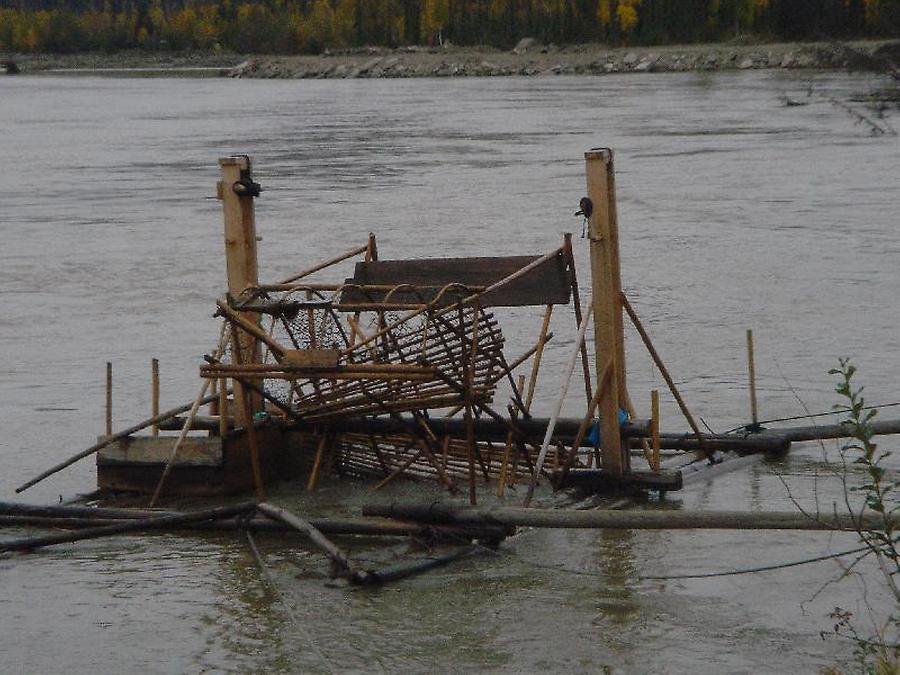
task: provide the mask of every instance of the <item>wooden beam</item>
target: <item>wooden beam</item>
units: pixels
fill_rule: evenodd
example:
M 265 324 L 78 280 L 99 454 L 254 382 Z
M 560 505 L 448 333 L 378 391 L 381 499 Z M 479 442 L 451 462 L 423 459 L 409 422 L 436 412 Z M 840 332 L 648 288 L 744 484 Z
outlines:
M 624 330 L 622 317 L 621 284 L 619 267 L 618 230 L 615 196 L 613 154 L 610 149 L 594 149 L 585 153 L 588 198 L 594 204 L 588 220 L 588 236 L 590 244 L 596 371 L 598 379 L 608 363 L 612 365 L 609 387 L 605 388 L 599 403 L 603 468 L 615 477 L 621 477 L 630 470 L 630 455 L 622 443 L 619 425 L 619 410 L 624 409 L 625 393 Z
M 260 188 L 252 179 L 250 158 L 246 156 L 232 156 L 219 159 L 221 179 L 217 186 L 217 196 L 222 201 L 223 211 L 226 269 L 229 295 L 238 298 L 245 289 L 259 285 L 254 200 Z M 243 363 L 258 363 L 261 359 L 257 333 L 244 327 L 244 332 L 236 335 L 237 340 L 233 346 L 235 355 L 239 354 Z M 237 384 L 234 391 L 238 411 L 242 414 L 245 408 L 243 404 L 244 393 Z M 250 314 L 247 318 L 241 317 L 245 321 L 259 328 L 260 318 L 259 314 Z M 249 400 L 251 413 L 262 407 L 259 397 L 253 396 Z M 243 420 L 245 425 L 250 424 L 251 420 Z
M 752 329 L 746 330 L 747 348 L 748 370 L 749 391 L 752 426 L 758 430 L 758 415 L 756 389 L 754 349 L 753 334 Z

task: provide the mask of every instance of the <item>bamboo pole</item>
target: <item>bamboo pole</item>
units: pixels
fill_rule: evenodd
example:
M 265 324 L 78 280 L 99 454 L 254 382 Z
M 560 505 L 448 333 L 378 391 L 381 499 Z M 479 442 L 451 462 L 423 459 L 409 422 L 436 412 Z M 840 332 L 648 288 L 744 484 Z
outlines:
M 348 259 L 354 256 L 368 252 L 371 243 L 367 241 L 367 244 L 353 248 L 326 261 L 317 264 L 294 275 L 282 280 L 278 285 L 292 284 L 314 273 Z M 374 235 L 370 234 L 370 240 Z
M 580 352 L 581 342 L 584 341 L 587 328 L 593 309 L 593 303 L 589 303 L 588 309 L 583 318 L 578 334 L 574 351 L 565 370 L 554 411 L 548 423 L 545 435 L 536 461 L 534 470 L 524 502 L 525 508 L 529 506 L 555 429 L 556 423 L 564 403 L 565 398 Z M 616 424 L 618 428 L 618 418 Z
M 759 427 L 758 418 L 755 369 L 754 346 L 752 329 L 747 329 L 746 333 L 747 347 L 748 370 L 749 390 L 752 425 L 756 430 Z
M 159 399 L 160 395 L 159 378 L 159 362 L 157 358 L 153 358 L 151 362 L 151 396 L 152 400 L 151 407 L 151 417 L 156 418 L 159 414 Z M 154 423 L 151 427 L 151 437 L 159 437 L 159 425 Z

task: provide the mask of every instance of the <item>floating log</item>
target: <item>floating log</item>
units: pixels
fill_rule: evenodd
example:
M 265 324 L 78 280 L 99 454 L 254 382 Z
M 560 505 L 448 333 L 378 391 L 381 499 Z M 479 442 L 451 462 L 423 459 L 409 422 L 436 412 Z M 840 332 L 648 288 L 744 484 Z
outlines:
M 485 508 L 463 506 L 447 503 L 435 502 L 423 504 L 380 504 L 363 506 L 363 515 L 399 518 L 414 521 L 461 525 L 492 524 L 548 528 L 601 529 L 719 529 L 742 530 L 836 530 L 856 531 L 859 526 L 865 529 L 880 529 L 885 525 L 881 514 L 867 514 L 861 519 L 854 516 L 839 514 L 823 514 L 809 515 L 799 512 L 758 512 L 702 511 L 689 512 L 662 510 L 649 511 L 533 509 L 507 507 Z M 900 517 L 894 517 L 892 521 L 895 527 L 900 526 Z
M 843 423 L 813 426 L 807 426 L 768 430 L 749 437 L 750 438 L 759 438 L 780 437 L 792 442 L 844 438 L 852 436 L 852 429 L 848 421 Z M 883 435 L 900 434 L 900 420 L 873 420 L 868 422 L 867 426 L 874 435 Z
M 400 580 L 423 573 L 469 556 L 481 550 L 481 546 L 464 546 L 454 552 L 421 560 L 410 561 L 401 563 L 378 570 L 367 570 L 366 575 L 366 585 L 373 585 L 387 583 Z
M 779 432 L 768 434 L 759 434 L 741 437 L 734 435 L 702 435 L 702 442 L 693 434 L 660 434 L 660 448 L 684 451 L 725 452 L 733 451 L 744 454 L 763 453 L 784 454 L 790 449 L 791 440 Z
M 275 520 L 280 520 L 306 535 L 312 543 L 325 553 L 334 565 L 333 576 L 343 576 L 355 583 L 362 583 L 362 578 L 359 572 L 355 569 L 347 556 L 308 521 L 301 518 L 282 508 L 264 502 L 257 505 L 258 511 Z
M 313 518 L 307 521 L 322 533 L 331 535 L 417 537 L 429 539 L 460 541 L 465 540 L 499 540 L 514 533 L 514 528 L 503 526 L 488 526 L 466 527 L 403 522 L 389 519 L 371 518 Z M 235 531 L 246 529 L 256 532 L 283 533 L 298 533 L 295 528 L 265 517 L 243 518 L 237 519 L 229 518 L 213 521 L 176 524 L 172 526 L 153 528 L 159 531 Z M 0 515 L 0 527 L 30 527 L 72 529 L 80 529 L 127 522 L 133 522 L 137 518 L 99 518 L 66 516 Z
M 69 532 L 0 542 L 0 552 L 17 551 L 27 551 L 55 544 L 76 542 L 82 540 L 161 528 L 168 528 L 189 523 L 215 520 L 252 512 L 255 507 L 253 503 L 244 503 L 233 506 L 221 507 L 177 515 L 170 515 L 132 520 Z
M 75 518 L 112 519 L 143 519 L 174 515 L 184 515 L 183 512 L 163 510 L 97 507 L 78 505 L 37 505 L 9 502 L 0 502 L 0 514 L 25 516 Z

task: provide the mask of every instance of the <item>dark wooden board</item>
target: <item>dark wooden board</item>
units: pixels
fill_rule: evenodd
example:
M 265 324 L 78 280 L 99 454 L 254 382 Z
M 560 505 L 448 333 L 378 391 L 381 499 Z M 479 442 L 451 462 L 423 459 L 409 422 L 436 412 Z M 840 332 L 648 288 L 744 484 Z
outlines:
M 388 302 L 409 303 L 431 302 L 440 290 L 451 283 L 459 283 L 471 287 L 488 287 L 523 268 L 538 258 L 538 256 L 506 256 L 502 257 L 443 258 L 405 260 L 385 260 L 357 263 L 353 278 L 345 280 L 347 284 L 386 286 L 405 284 L 416 286 L 418 293 L 411 291 L 398 291 L 390 295 Z M 523 276 L 496 290 L 482 296 L 481 305 L 485 307 L 505 307 L 556 304 L 567 304 L 571 296 L 564 256 L 560 254 L 543 263 Z M 384 301 L 388 291 L 362 290 L 350 287 L 342 292 L 341 305 Z M 442 295 L 442 304 L 450 304 L 465 296 L 466 292 L 456 291 Z

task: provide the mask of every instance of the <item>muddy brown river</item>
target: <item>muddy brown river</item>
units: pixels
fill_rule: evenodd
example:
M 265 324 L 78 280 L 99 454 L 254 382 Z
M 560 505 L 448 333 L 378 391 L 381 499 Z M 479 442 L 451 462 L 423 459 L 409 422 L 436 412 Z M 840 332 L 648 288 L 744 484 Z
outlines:
M 191 400 L 198 386 L 197 368 L 217 337 L 214 302 L 225 286 L 220 206 L 214 197 L 220 155 L 249 153 L 264 191 L 257 204 L 261 278 L 274 281 L 378 233 L 381 258 L 540 253 L 559 245 L 562 231 L 574 231 L 582 280 L 590 275 L 580 221 L 572 215 L 585 192 L 582 152 L 597 145 L 616 148 L 623 284 L 692 408 L 716 432 L 748 421 L 744 330 L 754 329 L 761 415 L 765 419 L 829 410 L 837 401 L 829 371 L 844 354 L 853 358 L 872 404 L 900 401 L 900 273 L 898 136 L 876 136 L 835 103 L 886 84 L 875 76 L 774 72 L 390 81 L 256 81 L 27 76 L 0 79 L 0 298 L 0 499 L 15 500 L 14 487 L 103 434 L 105 361 L 114 362 L 114 423 L 120 428 L 149 416 L 150 358 L 161 359 L 163 408 Z M 528 530 L 488 553 L 383 589 L 354 590 L 327 586 L 325 559 L 295 539 L 258 538 L 280 594 L 267 591 L 245 542 L 237 535 L 123 537 L 59 546 L 29 555 L 0 558 L 0 671 L 13 673 L 444 672 L 808 673 L 852 661 L 852 644 L 819 635 L 833 625 L 827 613 L 839 605 L 868 620 L 867 601 L 877 613 L 887 608 L 875 585 L 852 579 L 828 585 L 841 571 L 834 560 L 757 575 L 653 579 L 790 561 L 853 547 L 853 535 L 804 532 Z M 835 502 L 843 493 L 823 461 L 837 445 L 795 444 L 791 455 L 698 483 L 644 508 L 778 510 Z M 309 497 L 298 483 L 275 486 L 271 500 L 306 513 L 354 514 L 373 497 L 366 483 L 331 480 Z M 627 334 L 630 390 L 645 415 L 651 388 L 663 391 L 663 429 L 687 430 L 664 384 L 633 333 Z M 560 307 L 535 412 L 548 414 L 575 334 L 571 315 Z M 94 465 L 86 460 L 21 495 L 32 503 L 52 502 L 94 489 Z M 502 315 L 510 355 L 528 348 L 540 328 L 535 312 L 521 310 Z M 368 540 L 343 543 L 358 560 L 382 564 L 404 558 L 404 548 Z M 425 499 L 441 493 L 435 486 L 397 482 L 377 498 Z M 565 414 L 583 414 L 583 391 L 570 389 Z M 809 105 L 784 107 L 782 93 Z M 7 528 L 4 538 L 29 532 Z M 519 504 L 522 488 L 506 499 Z

